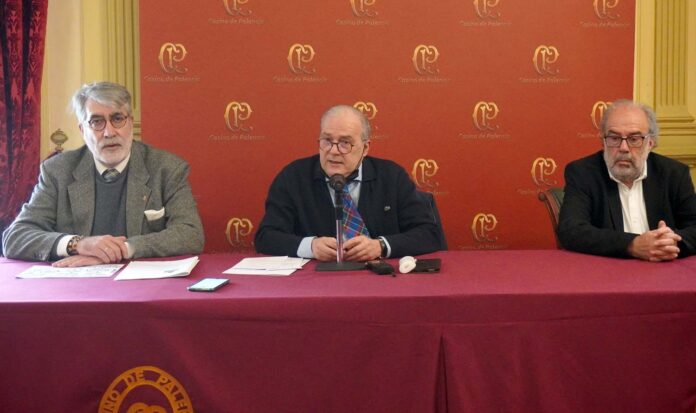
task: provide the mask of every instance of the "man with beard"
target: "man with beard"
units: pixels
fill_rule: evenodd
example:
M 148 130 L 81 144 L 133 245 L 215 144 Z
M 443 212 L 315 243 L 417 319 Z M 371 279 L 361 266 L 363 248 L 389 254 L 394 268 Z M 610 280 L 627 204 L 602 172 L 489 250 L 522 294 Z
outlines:
M 667 261 L 696 253 L 696 198 L 688 166 L 650 151 L 657 145 L 658 127 L 654 111 L 648 106 L 628 100 L 617 100 L 603 114 L 600 128 L 602 135 L 603 151 L 568 164 L 565 170 L 565 197 L 560 213 L 557 233 L 563 247 L 569 250 L 598 255 L 618 257 L 633 257 L 651 261 Z
M 122 85 L 106 82 L 98 82 L 84 86 L 73 95 L 72 103 L 85 144 L 82 148 L 52 157 L 42 164 L 39 179 L 31 198 L 14 221 L 5 231 L 2 238 L 4 253 L 9 258 L 37 261 L 57 260 L 53 266 L 70 267 L 119 262 L 124 259 L 200 253 L 204 244 L 203 230 L 188 180 L 188 164 L 177 156 L 133 140 L 133 119 L 130 93 Z

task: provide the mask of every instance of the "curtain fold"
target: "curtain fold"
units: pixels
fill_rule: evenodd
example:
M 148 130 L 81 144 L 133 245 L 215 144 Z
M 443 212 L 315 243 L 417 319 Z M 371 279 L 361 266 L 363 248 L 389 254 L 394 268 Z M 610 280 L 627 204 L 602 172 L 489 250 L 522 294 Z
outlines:
M 37 179 L 40 160 L 40 94 L 46 30 L 48 0 L 1 0 L 0 5 L 0 174 L 0 232 L 10 224 L 22 205 L 28 198 Z

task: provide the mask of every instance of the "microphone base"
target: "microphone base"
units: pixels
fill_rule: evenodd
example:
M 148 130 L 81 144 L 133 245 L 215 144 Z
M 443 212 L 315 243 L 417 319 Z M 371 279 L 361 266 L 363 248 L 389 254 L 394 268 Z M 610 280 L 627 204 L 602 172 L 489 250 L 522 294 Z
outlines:
M 322 262 L 317 264 L 315 270 L 318 271 L 357 271 L 366 269 L 365 263 L 355 262 L 347 262 Z

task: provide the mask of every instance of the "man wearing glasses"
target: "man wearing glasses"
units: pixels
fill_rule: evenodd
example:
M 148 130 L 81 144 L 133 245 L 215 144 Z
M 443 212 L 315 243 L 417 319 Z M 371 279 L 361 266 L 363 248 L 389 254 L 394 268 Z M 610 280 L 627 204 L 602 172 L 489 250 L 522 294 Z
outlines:
M 627 100 L 617 100 L 604 112 L 600 127 L 604 149 L 596 154 L 570 163 L 565 170 L 565 195 L 559 218 L 558 236 L 564 248 L 578 252 L 617 257 L 633 257 L 651 261 L 666 261 L 696 253 L 696 198 L 688 166 L 650 151 L 657 145 L 658 127 L 654 111 L 648 106 Z
M 439 248 L 439 230 L 434 223 L 429 206 L 419 194 L 405 170 L 394 162 L 367 156 L 370 148 L 370 124 L 360 111 L 348 105 L 331 107 L 321 118 L 317 155 L 297 160 L 285 167 L 271 184 L 265 206 L 266 210 L 255 237 L 256 251 L 266 254 L 296 256 L 324 261 L 337 261 L 336 221 L 334 205 L 335 193 L 329 184 L 329 178 L 337 174 L 344 176 L 347 183 L 342 193 L 344 206 L 344 250 L 343 259 L 347 261 L 366 261 L 381 257 L 398 257 L 432 252 Z
M 83 86 L 73 97 L 72 104 L 86 145 L 79 149 L 55 156 L 43 162 L 39 179 L 29 202 L 25 204 L 16 219 L 5 231 L 2 238 L 5 255 L 10 258 L 29 260 L 56 260 L 55 266 L 69 267 L 119 262 L 123 259 L 200 253 L 203 249 L 204 239 L 202 226 L 188 181 L 188 164 L 174 155 L 133 140 L 133 119 L 130 93 L 121 85 L 105 82 L 99 82 Z

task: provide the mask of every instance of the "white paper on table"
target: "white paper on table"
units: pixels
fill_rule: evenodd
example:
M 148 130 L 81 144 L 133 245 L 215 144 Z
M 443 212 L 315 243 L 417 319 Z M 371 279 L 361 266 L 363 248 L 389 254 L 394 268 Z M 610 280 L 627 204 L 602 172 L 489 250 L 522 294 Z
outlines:
M 190 258 L 179 260 L 155 261 L 131 261 L 124 270 L 119 273 L 114 279 L 115 280 L 157 279 L 175 277 L 184 277 L 190 274 L 190 273 L 199 261 L 198 257 L 195 256 Z
M 296 269 L 301 269 L 303 265 L 309 261 L 309 259 L 298 258 L 284 256 L 280 257 L 261 257 L 245 258 L 222 273 L 229 274 L 256 275 L 262 275 L 285 276 L 292 274 Z
M 22 272 L 15 277 L 19 278 L 26 279 L 51 278 L 103 278 L 112 276 L 115 273 L 124 265 L 122 264 L 101 264 L 97 265 L 78 267 L 55 267 L 44 265 L 35 265 Z

